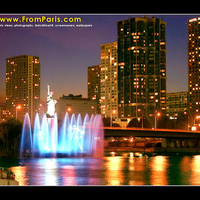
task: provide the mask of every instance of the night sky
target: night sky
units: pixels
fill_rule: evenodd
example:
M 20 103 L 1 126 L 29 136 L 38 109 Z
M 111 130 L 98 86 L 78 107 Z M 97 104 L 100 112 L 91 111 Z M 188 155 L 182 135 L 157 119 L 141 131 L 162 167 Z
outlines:
M 61 15 L 56 14 L 50 15 L 22 15 L 0 15 L 0 17 L 19 17 L 23 16 L 30 17 L 39 17 L 43 16 L 48 17 L 52 17 L 56 16 L 61 18 L 68 17 L 80 17 L 82 21 L 79 23 L 43 23 L 44 24 L 89 24 L 93 27 L 82 28 L 78 27 L 49 27 L 43 28 L 29 27 L 31 28 L 23 27 L 16 28 L 12 27 L 0 27 L 0 102 L 5 102 L 6 86 L 5 80 L 6 78 L 6 58 L 9 57 L 21 55 L 35 55 L 40 57 L 41 69 L 41 101 L 46 101 L 47 84 L 51 85 L 51 90 L 54 91 L 54 98 L 59 99 L 63 94 L 67 95 L 71 93 L 75 95 L 81 94 L 85 97 L 87 97 L 87 70 L 88 66 L 100 64 L 100 45 L 112 42 L 117 41 L 117 27 L 116 22 L 132 17 L 140 16 L 135 14 L 123 15 L 75 15 L 71 14 Z M 167 92 L 173 92 L 188 91 L 188 85 L 187 47 L 188 27 L 188 19 L 200 16 L 200 15 L 149 15 L 150 19 L 153 16 L 160 18 L 167 23 L 166 32 L 167 54 L 166 70 L 167 72 Z M 0 23 L 1 24 L 23 24 L 21 23 Z M 22 23 L 25 24 L 43 24 L 31 22 L 33 23 Z M 142 14 L 141 18 L 146 14 Z

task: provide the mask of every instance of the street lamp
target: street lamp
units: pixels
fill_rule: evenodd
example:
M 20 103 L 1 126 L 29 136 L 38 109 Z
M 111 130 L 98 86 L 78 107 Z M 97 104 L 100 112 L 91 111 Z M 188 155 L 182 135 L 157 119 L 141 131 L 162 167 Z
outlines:
M 160 117 L 161 115 L 161 113 L 156 111 L 155 116 L 155 130 L 157 127 L 157 117 Z
M 116 114 L 117 111 L 116 110 L 112 110 L 110 116 L 110 127 L 112 127 L 112 114 Z
M 142 130 L 143 128 L 143 111 L 141 109 L 137 109 L 139 110 L 137 111 L 142 113 Z
M 189 113 L 185 111 L 184 112 L 185 116 L 187 113 L 188 117 L 188 132 L 189 130 Z
M 94 106 L 91 106 L 92 111 L 94 108 L 94 112 L 96 116 L 96 110 Z
M 194 126 L 196 125 L 196 120 L 195 122 L 196 119 L 200 119 L 200 116 L 196 116 L 194 119 Z
M 71 107 L 68 107 L 67 110 L 69 112 L 72 110 Z
M 17 110 L 20 110 L 21 108 L 21 106 L 19 104 L 16 108 L 16 120 L 17 118 Z

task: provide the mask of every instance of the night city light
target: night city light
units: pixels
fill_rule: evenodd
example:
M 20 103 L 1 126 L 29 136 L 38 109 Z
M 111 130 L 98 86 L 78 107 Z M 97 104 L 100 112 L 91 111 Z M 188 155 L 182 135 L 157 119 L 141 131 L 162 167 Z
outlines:
M 32 14 L 0 14 L 0 38 L 2 51 L 0 58 L 0 185 L 15 185 L 24 186 L 28 185 L 45 186 L 89 186 L 150 185 L 154 186 L 173 185 L 200 185 L 200 33 L 200 15 L 132 14 Z

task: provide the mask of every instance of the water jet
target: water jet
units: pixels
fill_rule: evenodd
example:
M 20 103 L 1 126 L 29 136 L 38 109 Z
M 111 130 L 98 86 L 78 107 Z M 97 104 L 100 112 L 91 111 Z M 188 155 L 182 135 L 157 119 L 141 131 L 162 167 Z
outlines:
M 104 148 L 104 135 L 103 124 L 101 115 L 92 115 L 90 118 L 87 113 L 82 121 L 81 114 L 76 117 L 73 113 L 70 118 L 67 111 L 60 127 L 58 125 L 57 113 L 55 113 L 55 108 L 56 100 L 53 100 L 52 96 L 53 92 L 50 92 L 50 87 L 48 84 L 47 101 L 47 114 L 44 114 L 41 118 L 37 112 L 34 122 L 33 130 L 31 130 L 30 120 L 28 112 L 26 113 L 23 124 L 22 134 L 21 135 L 20 156 L 45 157 L 56 157 L 89 156 L 103 156 Z

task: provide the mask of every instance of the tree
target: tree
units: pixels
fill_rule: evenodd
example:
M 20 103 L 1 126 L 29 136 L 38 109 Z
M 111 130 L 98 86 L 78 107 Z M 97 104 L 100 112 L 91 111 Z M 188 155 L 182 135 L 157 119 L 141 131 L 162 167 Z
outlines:
M 110 117 L 103 117 L 103 121 L 104 127 L 109 127 L 110 125 Z
M 129 123 L 127 126 L 128 127 L 137 127 L 142 128 L 142 119 L 140 118 L 141 119 L 135 118 L 133 118 Z M 151 128 L 151 125 L 149 121 L 146 117 L 143 117 L 143 127 L 146 128 Z
M 157 128 L 168 129 L 172 129 L 176 128 L 176 121 L 174 118 L 173 120 L 169 118 L 169 117 L 165 115 L 161 115 L 160 117 L 157 117 Z
M 103 123 L 104 127 L 110 127 L 110 117 L 103 117 Z M 120 125 L 116 123 L 112 123 L 112 127 L 120 127 Z
M 187 130 L 188 128 L 188 124 L 189 126 L 188 122 L 189 124 L 190 114 L 186 111 L 179 113 L 178 117 L 177 118 L 177 128 L 182 129 L 183 129 Z
M 12 156 L 19 152 L 19 143 L 20 137 L 22 130 L 22 122 L 19 120 L 15 118 L 11 118 L 6 121 L 1 123 L 0 126 L 0 138 L 3 142 L 3 144 L 1 143 L 1 147 L 4 146 L 3 147 L 7 154 L 7 156 Z

